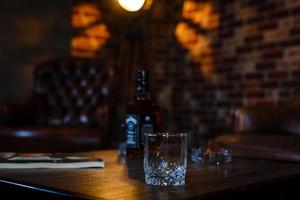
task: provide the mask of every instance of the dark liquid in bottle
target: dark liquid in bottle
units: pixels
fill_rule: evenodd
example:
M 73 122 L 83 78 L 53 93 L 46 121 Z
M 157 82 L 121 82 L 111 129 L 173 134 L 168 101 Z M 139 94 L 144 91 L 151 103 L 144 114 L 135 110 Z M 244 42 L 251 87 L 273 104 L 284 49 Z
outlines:
M 146 70 L 139 70 L 137 74 L 136 92 L 136 96 L 133 102 L 127 106 L 127 111 L 125 125 L 126 134 L 127 154 L 129 156 L 142 156 L 144 148 L 144 133 L 152 133 L 158 131 L 160 122 L 160 110 L 159 106 L 154 103 L 148 90 L 148 75 Z

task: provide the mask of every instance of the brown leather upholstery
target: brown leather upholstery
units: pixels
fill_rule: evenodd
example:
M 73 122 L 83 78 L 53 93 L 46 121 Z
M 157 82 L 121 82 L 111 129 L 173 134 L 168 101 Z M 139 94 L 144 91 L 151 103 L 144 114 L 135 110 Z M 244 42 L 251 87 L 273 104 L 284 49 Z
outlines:
M 215 141 L 221 144 L 228 146 L 232 151 L 234 156 L 249 157 L 263 159 L 270 159 L 286 161 L 295 161 L 300 162 L 300 147 L 299 149 L 300 141 L 300 96 L 296 96 L 293 100 L 281 105 L 265 104 L 261 104 L 233 109 L 230 117 L 230 126 L 232 131 L 219 136 L 215 138 Z
M 115 91 L 117 79 L 116 75 L 115 66 L 111 63 L 105 62 L 101 60 L 96 60 L 73 58 L 65 58 L 44 62 L 37 66 L 35 71 L 33 93 L 29 101 L 22 105 L 14 105 L 2 108 L 2 123 L 0 129 L 0 150 L 23 151 L 54 151 L 93 149 L 109 147 L 111 143 L 113 133 L 109 130 L 111 126 Z
M 60 60 L 45 63 L 39 66 L 35 73 L 34 93 L 32 98 L 37 102 L 38 116 L 37 120 L 38 124 L 60 126 L 93 126 L 106 125 L 109 105 L 113 99 L 112 90 L 115 83 L 115 70 L 111 64 L 104 63 L 100 60 L 96 61 L 92 61 L 87 59 L 66 59 L 62 61 Z
M 280 125 L 280 118 L 283 117 L 283 113 L 282 108 L 271 105 L 258 105 L 256 106 L 236 108 L 232 113 L 232 121 L 233 119 L 231 126 L 235 133 L 244 133 L 260 134 L 263 132 L 273 134 L 283 131 L 281 126 Z
M 237 108 L 232 111 L 231 116 L 231 120 L 230 126 L 233 132 L 240 134 L 267 134 L 272 135 L 276 134 L 295 135 L 300 135 L 300 108 L 296 99 L 283 105 L 262 104 L 253 106 L 243 107 Z

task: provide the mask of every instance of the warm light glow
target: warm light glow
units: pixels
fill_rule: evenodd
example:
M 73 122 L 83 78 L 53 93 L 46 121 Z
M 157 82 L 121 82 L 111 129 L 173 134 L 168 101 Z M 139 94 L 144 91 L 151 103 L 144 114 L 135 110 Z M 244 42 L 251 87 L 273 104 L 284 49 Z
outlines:
M 118 0 L 119 3 L 122 7 L 123 8 L 128 11 L 133 12 L 140 10 L 143 6 L 145 2 L 145 0 Z
M 204 76 L 208 78 L 212 75 L 213 69 L 213 64 L 211 56 L 212 52 L 211 45 L 211 39 L 202 34 L 198 33 L 191 27 L 186 23 L 185 22 L 181 22 L 177 25 L 176 29 L 175 34 L 178 40 L 183 47 L 189 51 L 189 54 L 195 63 L 197 63 L 201 64 L 201 71 Z
M 84 3 L 73 7 L 72 10 L 72 17 L 71 21 L 72 23 L 72 27 L 77 28 L 82 28 L 88 26 L 93 23 L 94 23 L 101 18 L 101 14 L 99 10 L 96 5 L 87 3 Z
M 216 29 L 219 25 L 219 14 L 214 12 L 213 11 L 213 6 L 212 4 L 208 2 L 204 3 L 201 3 L 193 1 L 185 1 L 183 7 L 182 15 L 185 19 L 189 19 L 190 20 L 194 23 L 207 30 L 211 30 Z
M 179 22 L 176 28 L 175 33 L 178 40 L 182 47 L 188 50 L 188 53 L 194 62 L 200 64 L 200 70 L 204 77 L 208 79 L 213 79 L 214 68 L 212 54 L 213 53 L 211 37 L 210 36 L 210 32 L 216 30 L 219 26 L 219 13 L 215 12 L 214 13 L 213 4 L 209 2 L 200 2 L 193 0 L 186 0 L 183 5 L 182 16 L 185 20 L 185 22 Z M 199 32 L 195 26 L 203 30 L 208 33 L 203 33 Z M 193 24 L 194 26 L 189 25 Z
M 77 57 L 81 57 L 90 58 L 95 56 L 98 50 L 100 50 L 106 43 L 110 37 L 110 33 L 106 25 L 100 21 L 102 17 L 101 11 L 96 4 L 88 3 L 84 3 L 76 5 L 72 9 L 72 28 L 77 31 L 77 34 L 72 37 L 71 42 L 71 55 Z
M 76 49 L 79 49 L 87 51 L 96 51 L 100 49 L 105 43 L 109 38 L 110 36 L 109 32 L 107 30 L 106 26 L 102 24 L 100 24 L 96 26 L 88 29 L 85 31 L 83 35 L 74 36 L 72 39 L 72 47 Z

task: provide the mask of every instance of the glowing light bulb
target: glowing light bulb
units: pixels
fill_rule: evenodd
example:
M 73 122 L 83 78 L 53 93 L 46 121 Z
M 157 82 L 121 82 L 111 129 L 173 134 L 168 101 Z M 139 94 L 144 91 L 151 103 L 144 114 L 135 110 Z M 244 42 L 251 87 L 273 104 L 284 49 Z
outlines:
M 118 0 L 119 3 L 122 7 L 123 8 L 128 11 L 133 12 L 140 10 L 143 6 L 145 2 L 145 0 Z

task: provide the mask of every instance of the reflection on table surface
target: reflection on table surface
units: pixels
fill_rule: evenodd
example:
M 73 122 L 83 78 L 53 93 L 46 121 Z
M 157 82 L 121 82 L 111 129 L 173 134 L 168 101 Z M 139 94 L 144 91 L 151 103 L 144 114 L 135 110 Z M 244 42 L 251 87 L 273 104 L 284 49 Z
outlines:
M 167 188 L 155 187 L 146 185 L 144 180 L 143 159 L 134 159 L 118 158 L 118 150 L 108 150 L 82 153 L 90 155 L 97 156 L 105 160 L 105 169 L 47 169 L 33 170 L 29 169 L 25 170 L 0 170 L 0 174 L 1 180 L 9 180 L 13 182 L 21 182 L 26 185 L 35 186 L 39 188 L 50 188 L 55 191 L 62 191 L 62 193 L 84 196 L 91 198 L 120 199 L 170 199 L 205 198 L 211 196 L 233 194 L 236 192 L 246 191 L 240 195 L 248 194 L 246 192 L 256 188 L 265 188 L 269 185 L 275 185 L 281 181 L 289 180 L 296 181 L 290 177 L 299 177 L 300 173 L 300 164 L 294 163 L 249 159 L 234 159 L 232 163 L 220 166 L 210 165 L 202 166 L 188 162 L 187 179 L 185 187 L 165 187 Z M 285 191 L 282 187 L 280 192 Z

